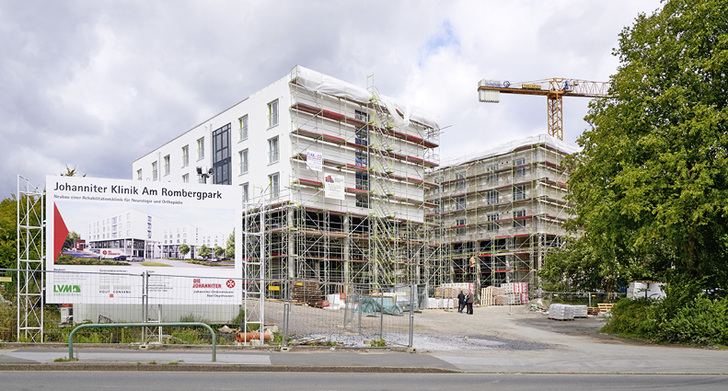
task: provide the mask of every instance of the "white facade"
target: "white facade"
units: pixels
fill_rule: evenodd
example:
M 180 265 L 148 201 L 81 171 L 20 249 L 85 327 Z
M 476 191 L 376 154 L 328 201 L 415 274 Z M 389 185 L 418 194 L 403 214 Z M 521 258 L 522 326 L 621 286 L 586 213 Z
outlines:
M 290 155 L 291 144 L 289 137 L 282 137 L 290 132 L 290 115 L 287 109 L 290 105 L 289 77 L 284 77 L 259 91 L 214 117 L 207 120 L 167 143 L 133 162 L 132 173 L 134 179 L 148 181 L 177 182 L 200 182 L 205 179 L 198 174 L 197 167 L 205 174 L 213 167 L 213 132 L 230 124 L 230 176 L 228 184 L 239 185 L 247 184 L 250 198 L 258 195 L 268 186 L 269 176 L 276 174 L 281 178 L 288 178 L 290 174 L 290 165 L 287 159 L 281 158 Z M 270 140 L 278 137 L 278 159 L 270 163 L 268 145 Z M 270 124 L 269 105 L 273 106 L 277 102 L 277 124 Z M 224 183 L 226 178 L 217 178 L 214 174 L 207 178 L 207 183 Z M 247 172 L 241 164 L 241 154 L 247 154 Z M 247 122 L 247 132 L 243 128 Z
M 90 221 L 87 226 L 86 238 L 89 250 L 103 254 L 104 249 L 113 250 L 112 254 L 120 253 L 122 255 L 149 258 L 159 257 L 159 244 L 162 240 L 163 222 L 155 216 L 133 209 L 129 209 L 120 213 Z

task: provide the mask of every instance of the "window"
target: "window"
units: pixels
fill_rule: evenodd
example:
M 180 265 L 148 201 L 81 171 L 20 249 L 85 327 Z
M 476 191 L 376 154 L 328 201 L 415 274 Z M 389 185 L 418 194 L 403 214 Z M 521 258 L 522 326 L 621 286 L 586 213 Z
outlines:
M 368 115 L 367 113 L 363 111 L 355 110 L 355 119 L 358 120 L 366 122 L 368 122 Z
M 182 182 L 185 183 L 189 183 L 189 174 L 184 174 L 182 177 Z
M 239 151 L 239 157 L 240 161 L 239 166 L 239 173 L 240 175 L 244 174 L 248 172 L 248 149 L 243 149 L 245 150 Z
M 455 200 L 455 210 L 464 210 L 466 207 L 466 197 L 464 196 L 460 197 L 456 197 Z
M 514 170 L 514 178 L 520 178 L 525 176 L 526 174 L 526 167 L 519 167 Z
M 455 223 L 456 229 L 456 233 L 459 235 L 463 235 L 467 233 L 466 220 L 467 219 L 456 219 Z
M 369 196 L 366 194 L 356 194 L 356 205 L 357 207 L 368 208 L 370 207 L 369 202 Z
M 456 173 L 456 181 L 457 179 L 456 185 L 456 189 L 464 189 L 466 186 L 465 178 L 466 176 L 465 172 L 460 172 L 462 173 Z
M 163 159 L 164 165 L 164 174 L 165 176 L 170 174 L 170 155 L 166 155 Z
M 500 227 L 498 223 L 497 224 L 497 220 L 499 220 L 499 213 L 495 213 L 491 214 L 487 214 L 487 220 L 488 222 L 486 227 L 487 231 L 498 231 Z
M 269 164 L 275 163 L 279 161 L 279 145 L 278 138 L 277 136 L 268 140 L 269 150 Z
M 368 144 L 368 131 L 366 127 L 364 126 L 360 126 L 362 127 L 356 127 L 355 132 L 355 143 L 358 145 L 367 146 Z
M 269 103 L 268 104 L 268 127 L 273 127 L 278 125 L 278 100 L 276 100 Z
M 489 173 L 486 180 L 487 184 L 497 184 L 499 179 L 498 173 Z
M 204 145 L 204 137 L 203 137 L 197 140 L 197 159 L 198 161 L 204 159 L 205 154 Z
M 249 185 L 247 182 L 240 185 L 242 186 L 242 190 L 243 202 L 246 203 L 248 202 L 249 198 Z
M 495 184 L 497 183 L 499 178 L 497 172 L 498 168 L 498 164 L 494 164 L 487 166 L 486 170 L 490 173 L 488 175 L 486 178 L 486 183 L 489 184 Z
M 275 173 L 270 175 L 269 176 L 270 197 L 272 201 L 279 197 L 280 185 L 279 173 Z
M 440 213 L 441 211 L 442 200 L 440 199 L 436 199 L 438 200 L 434 200 L 431 202 L 437 206 L 433 207 L 432 213 Z
M 370 191 L 370 185 L 369 181 L 368 174 L 358 172 L 355 174 L 356 178 L 355 186 L 356 184 L 356 189 Z M 358 207 L 369 208 L 369 194 L 356 194 L 356 206 Z
M 513 189 L 513 200 L 516 201 L 525 199 L 525 185 L 520 185 L 518 186 L 514 186 Z
M 499 201 L 499 195 L 498 190 L 491 190 L 486 193 L 486 202 L 488 205 L 497 204 Z
M 355 153 L 355 165 L 362 167 L 368 167 L 368 154 L 366 151 L 360 150 L 356 150 Z
M 356 189 L 365 190 L 369 191 L 369 183 L 368 174 L 364 173 L 357 172 L 356 175 Z
M 182 147 L 182 166 L 183 168 L 188 166 L 189 164 L 189 145 L 184 145 L 186 146 Z
M 138 169 L 137 172 L 137 180 L 142 180 L 143 175 L 142 174 L 142 169 Z
M 231 122 L 212 132 L 212 152 L 213 164 L 212 168 L 213 182 L 215 184 L 223 184 L 230 185 L 231 183 L 232 164 L 230 143 L 231 139 Z
M 152 179 L 153 181 L 157 181 L 158 177 L 157 164 L 157 162 L 152 162 Z
M 248 136 L 248 115 L 245 115 L 239 118 L 239 141 L 247 140 Z
M 517 167 L 514 171 L 514 178 L 519 178 L 525 176 L 526 172 L 526 167 Z M 526 164 L 526 160 L 523 158 L 518 158 L 520 159 L 515 159 L 513 165 L 516 166 L 522 166 Z
M 525 226 L 526 220 L 522 218 L 526 216 L 526 211 L 524 210 L 515 210 L 517 211 L 513 211 L 513 227 L 517 229 L 521 228 L 525 228 Z

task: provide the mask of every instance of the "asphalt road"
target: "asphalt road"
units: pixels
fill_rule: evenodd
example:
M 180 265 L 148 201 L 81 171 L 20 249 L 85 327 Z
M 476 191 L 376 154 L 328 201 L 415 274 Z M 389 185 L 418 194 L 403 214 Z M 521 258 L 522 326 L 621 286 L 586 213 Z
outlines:
M 131 391 L 166 390 L 270 390 L 275 389 L 300 390 L 489 390 L 508 391 L 513 390 L 575 390 L 579 389 L 598 390 L 722 390 L 728 389 L 728 376 L 652 375 L 550 375 L 536 374 L 532 375 L 510 374 L 424 374 L 412 373 L 400 374 L 362 373 L 268 373 L 256 372 L 234 373 L 188 372 L 184 373 L 170 372 L 65 372 L 0 372 L 2 389 L 6 391 L 27 390 L 69 390 L 80 391 L 119 390 Z

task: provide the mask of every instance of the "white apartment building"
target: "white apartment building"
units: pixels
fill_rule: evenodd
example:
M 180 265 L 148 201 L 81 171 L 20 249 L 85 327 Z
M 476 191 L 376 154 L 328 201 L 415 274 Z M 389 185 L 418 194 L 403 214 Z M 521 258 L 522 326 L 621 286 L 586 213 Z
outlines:
M 200 247 L 204 245 L 212 251 L 217 247 L 226 248 L 227 244 L 227 236 L 223 233 L 207 232 L 202 228 L 189 224 L 173 225 L 167 224 L 163 230 L 162 247 L 162 252 L 166 258 L 196 258 Z M 179 247 L 183 244 L 190 246 L 190 252 L 183 256 L 179 251 Z M 233 233 L 231 231 L 228 235 Z
M 93 220 L 88 223 L 85 239 L 87 240 L 87 249 L 98 253 L 105 249 L 116 250 L 124 255 L 145 258 L 156 258 L 160 257 L 159 244 L 162 240 L 162 229 L 163 222 L 155 216 L 133 209 L 129 209 L 120 213 Z
M 260 236 L 264 235 L 267 278 L 293 277 L 346 282 L 425 282 L 434 278 L 430 262 L 436 262 L 427 240 L 424 219 L 427 209 L 435 205 L 425 202 L 425 190 L 438 185 L 425 180 L 426 172 L 438 166 L 439 126 L 433 115 L 379 94 L 375 87 L 362 88 L 297 65 L 290 73 L 133 162 L 131 175 L 138 180 L 226 184 L 243 187 L 245 259 L 255 258 Z M 258 217 L 262 214 L 263 228 Z

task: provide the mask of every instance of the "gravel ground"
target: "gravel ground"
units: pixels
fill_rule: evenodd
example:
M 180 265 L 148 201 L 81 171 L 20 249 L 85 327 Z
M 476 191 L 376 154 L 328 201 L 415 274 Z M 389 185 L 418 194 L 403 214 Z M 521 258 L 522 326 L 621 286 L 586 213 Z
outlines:
M 434 309 L 424 310 L 415 314 L 413 344 L 418 351 L 456 351 L 497 349 L 502 350 L 537 350 L 557 348 L 561 339 L 579 336 L 601 342 L 623 343 L 625 341 L 600 333 L 606 319 L 599 317 L 580 318 L 570 321 L 550 320 L 545 312 L 531 310 L 525 305 L 513 306 L 476 307 L 473 316 L 451 310 Z M 371 341 L 380 340 L 380 316 L 362 316 L 362 326 L 360 335 L 358 313 L 349 313 L 347 327 L 343 327 L 344 310 L 327 310 L 303 306 L 292 306 L 289 333 L 295 341 L 328 341 L 340 343 L 347 347 L 371 347 Z M 384 339 L 388 346 L 407 346 L 409 341 L 408 327 L 409 323 L 409 314 L 405 312 L 404 316 L 385 315 L 383 319 Z M 282 325 L 283 304 L 276 302 L 266 302 L 266 322 Z

